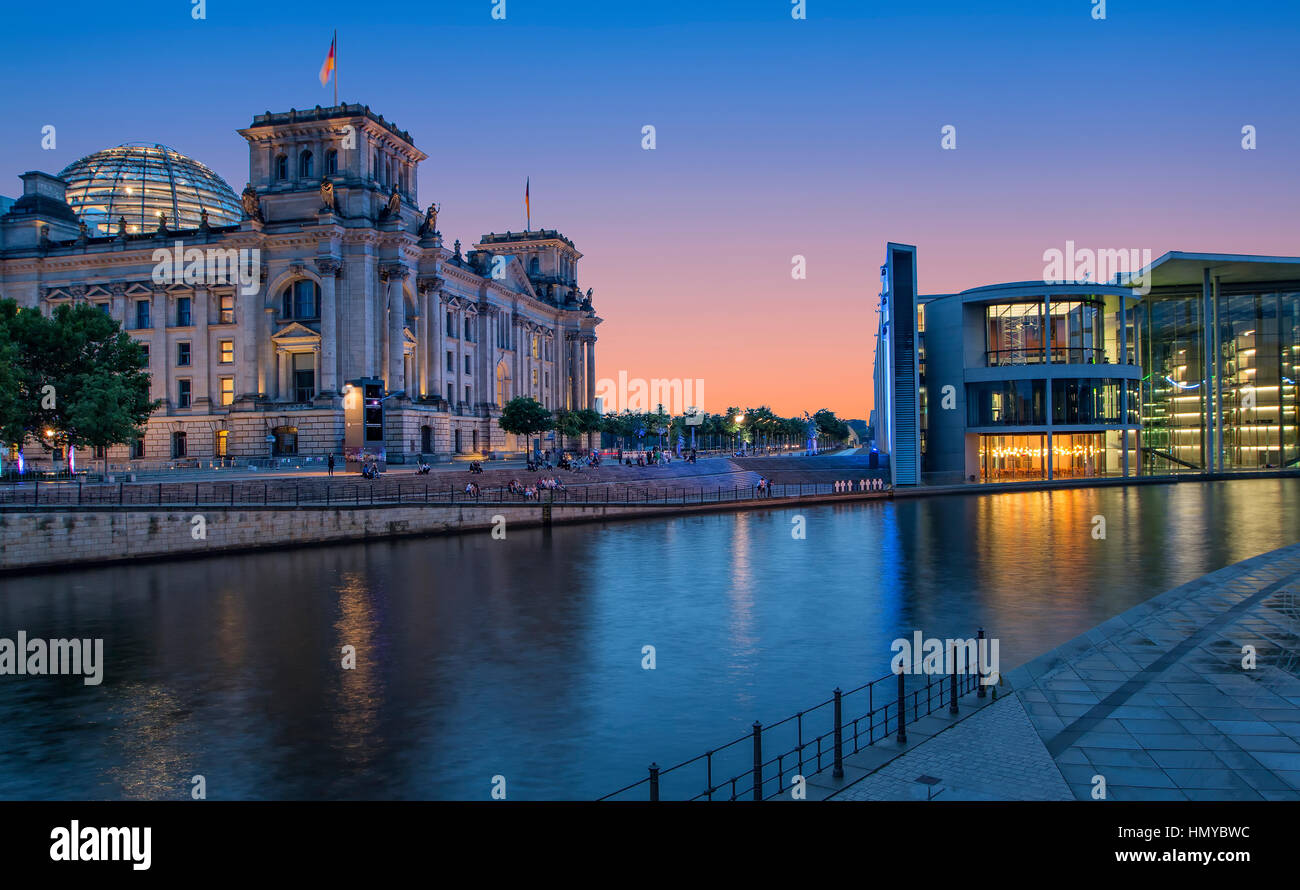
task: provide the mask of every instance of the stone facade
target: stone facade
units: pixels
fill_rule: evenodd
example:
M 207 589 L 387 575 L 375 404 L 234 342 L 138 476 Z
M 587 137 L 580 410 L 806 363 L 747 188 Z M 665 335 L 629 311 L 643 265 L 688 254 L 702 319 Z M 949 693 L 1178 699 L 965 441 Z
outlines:
M 238 225 L 155 231 L 86 231 L 65 201 L 66 183 L 46 173 L 24 173 L 24 196 L 0 220 L 0 296 L 50 313 L 59 303 L 85 301 L 99 305 L 149 349 L 153 397 L 163 401 L 137 445 L 110 449 L 110 463 L 341 453 L 344 434 L 343 398 L 353 381 L 371 377 L 384 382 L 384 437 L 389 462 L 409 462 L 418 454 L 444 460 L 458 454 L 514 453 L 526 447 L 496 425 L 502 405 L 516 395 L 531 395 L 553 410 L 592 407 L 595 398 L 594 348 L 599 318 L 578 286 L 576 268 L 581 255 L 571 241 L 555 230 L 484 235 L 469 252 L 443 245 L 436 204 L 422 212 L 416 204 L 418 166 L 426 157 L 409 136 L 364 105 L 258 115 L 241 133 L 250 146 L 249 182 L 242 199 L 244 218 Z M 222 256 L 241 264 L 255 282 L 222 275 Z M 175 252 L 180 276 L 160 282 L 158 271 Z M 29 463 L 42 456 L 28 445 Z

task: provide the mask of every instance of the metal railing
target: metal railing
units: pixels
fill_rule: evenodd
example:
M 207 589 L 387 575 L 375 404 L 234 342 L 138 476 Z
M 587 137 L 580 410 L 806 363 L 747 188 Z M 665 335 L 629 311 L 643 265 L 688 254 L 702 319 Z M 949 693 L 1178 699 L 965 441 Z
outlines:
M 465 491 L 463 487 L 433 481 L 397 482 L 383 479 L 348 481 L 278 479 L 181 482 L 171 481 L 100 483 L 35 481 L 0 485 L 0 508 L 43 506 L 306 506 L 317 507 L 379 505 L 632 506 L 688 506 L 747 501 L 780 500 L 869 493 L 888 494 L 892 489 L 882 477 L 854 474 L 855 478 L 834 482 L 772 484 L 765 492 L 754 485 L 713 486 L 659 485 L 624 482 L 598 483 L 543 490 L 531 498 L 502 486 L 481 487 L 477 493 Z
M 986 365 L 990 367 L 1029 365 L 1045 363 L 1044 349 L 1040 346 L 1036 348 L 1004 349 L 986 350 Z M 1050 362 L 1054 364 L 1104 364 L 1108 361 L 1103 349 L 1092 347 L 1057 347 L 1050 349 Z
M 988 694 L 978 654 L 972 670 L 957 671 L 956 645 L 951 647 L 951 674 L 891 674 L 845 692 L 835 688 L 831 698 L 766 726 L 756 720 L 747 734 L 665 769 L 652 762 L 646 777 L 603 796 L 597 800 L 635 799 L 627 796 L 635 790 L 640 797 L 654 802 L 664 799 L 709 800 L 769 799 L 787 790 L 787 777 L 813 775 L 830 768 L 835 779 L 844 776 L 844 759 L 892 735 L 900 743 L 907 742 L 906 725 L 945 707 L 951 715 L 959 713 L 958 700 L 973 691 L 982 699 Z M 856 705 L 858 717 L 845 718 L 845 709 Z M 985 635 L 982 627 L 975 638 L 977 654 Z M 676 795 L 665 795 L 665 785 L 672 785 Z

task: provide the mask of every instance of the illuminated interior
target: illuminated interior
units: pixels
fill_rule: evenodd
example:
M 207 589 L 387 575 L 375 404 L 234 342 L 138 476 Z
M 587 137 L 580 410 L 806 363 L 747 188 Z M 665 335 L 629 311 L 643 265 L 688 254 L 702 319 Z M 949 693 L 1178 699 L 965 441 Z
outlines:
M 125 219 L 128 234 L 150 233 L 157 230 L 160 214 L 166 214 L 168 229 L 196 229 L 200 226 L 202 212 L 206 210 L 210 227 L 237 225 L 241 218 L 239 199 L 228 184 L 208 167 L 165 146 L 153 144 L 124 144 L 97 152 L 70 164 L 58 175 L 68 183 L 66 200 L 73 210 L 85 222 L 91 237 L 117 235 L 119 219 Z

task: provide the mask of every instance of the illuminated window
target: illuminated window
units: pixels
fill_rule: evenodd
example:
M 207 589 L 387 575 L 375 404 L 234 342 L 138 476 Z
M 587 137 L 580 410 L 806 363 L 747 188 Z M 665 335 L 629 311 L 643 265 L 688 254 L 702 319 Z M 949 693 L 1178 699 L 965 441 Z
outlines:
M 234 398 L 234 377 L 221 377 L 220 382 L 221 389 L 220 392 L 221 399 L 220 404 L 226 406 L 233 404 Z
M 216 457 L 223 458 L 227 456 L 228 446 L 228 431 L 224 430 L 217 430 L 214 451 Z
M 233 324 L 235 320 L 234 315 L 234 298 L 233 294 L 224 294 L 219 297 L 219 324 Z
M 220 340 L 220 362 L 224 364 L 234 363 L 234 340 Z

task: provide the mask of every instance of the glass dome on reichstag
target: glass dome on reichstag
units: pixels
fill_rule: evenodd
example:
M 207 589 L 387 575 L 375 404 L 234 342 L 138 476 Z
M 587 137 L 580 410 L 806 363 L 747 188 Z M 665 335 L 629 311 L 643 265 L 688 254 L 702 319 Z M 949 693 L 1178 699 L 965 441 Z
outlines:
M 239 224 L 241 216 L 239 199 L 229 185 L 207 166 L 164 145 L 140 143 L 125 143 L 92 154 L 70 164 L 59 175 L 68 183 L 67 203 L 86 224 L 92 237 L 117 234 L 119 218 L 125 218 L 128 233 L 154 232 L 157 228 L 160 214 L 166 214 L 168 230 L 199 228 L 202 211 L 206 210 L 209 225 L 215 227 Z

